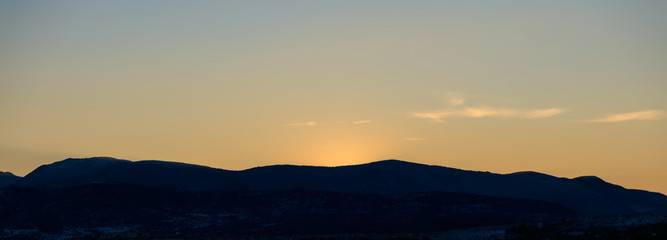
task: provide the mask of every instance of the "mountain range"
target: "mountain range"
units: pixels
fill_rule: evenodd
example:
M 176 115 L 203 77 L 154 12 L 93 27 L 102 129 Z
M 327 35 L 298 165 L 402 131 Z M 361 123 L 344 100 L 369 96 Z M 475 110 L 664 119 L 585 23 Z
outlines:
M 584 226 L 596 226 L 610 215 L 613 222 L 610 226 L 627 226 L 629 222 L 618 216 L 633 216 L 649 228 L 662 226 L 667 209 L 667 197 L 659 193 L 627 189 L 592 176 L 567 179 L 534 172 L 503 174 L 465 170 L 393 160 L 387 160 L 358 165 L 335 167 L 276 165 L 233 171 L 176 162 L 154 161 L 131 161 L 105 157 L 68 159 L 41 166 L 24 177 L 19 177 L 7 172 L 0 173 L 0 239 L 262 239 L 271 238 L 294 239 L 340 238 L 345 239 L 363 239 L 373 235 L 375 239 L 420 239 L 446 231 L 466 231 L 472 228 L 493 230 L 480 230 L 485 239 L 502 238 L 505 232 L 506 239 L 532 239 L 542 223 L 552 226 L 543 234 L 550 235 L 552 231 L 567 236 L 560 230 L 574 231 Z M 615 232 L 628 230 L 621 227 Z
M 258 167 L 240 171 L 223 170 L 209 167 L 175 162 L 155 161 L 131 161 L 105 157 L 95 157 L 80 159 L 68 159 L 39 167 L 21 179 L 9 173 L 0 173 L 0 186 L 28 187 L 42 189 L 59 189 L 94 184 L 124 184 L 180 191 L 257 191 L 298 190 L 321 191 L 349 194 L 410 194 L 424 192 L 445 192 L 515 199 L 529 199 L 559 204 L 582 214 L 652 213 L 667 214 L 667 197 L 659 193 L 627 189 L 607 182 L 595 176 L 587 176 L 570 179 L 556 177 L 536 172 L 521 172 L 506 174 L 463 170 L 439 166 L 427 165 L 395 160 L 387 160 L 358 165 L 335 167 L 280 165 Z

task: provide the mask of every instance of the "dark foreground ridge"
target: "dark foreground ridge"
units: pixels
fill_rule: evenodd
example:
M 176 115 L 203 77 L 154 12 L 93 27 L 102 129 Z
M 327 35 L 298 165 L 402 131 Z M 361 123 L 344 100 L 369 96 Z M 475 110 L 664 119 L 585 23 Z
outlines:
M 390 234 L 439 231 L 508 224 L 523 224 L 524 228 L 513 228 L 512 236 L 520 238 L 540 228 L 530 224 L 559 221 L 577 216 L 647 214 L 653 223 L 663 221 L 660 217 L 667 212 L 667 197 L 661 194 L 638 190 L 629 190 L 592 176 L 566 179 L 535 172 L 504 174 L 471 171 L 392 160 L 388 160 L 353 166 L 325 167 L 281 165 L 259 167 L 241 171 L 232 171 L 175 162 L 153 161 L 131 161 L 100 157 L 83 159 L 68 159 L 39 167 L 23 178 L 6 173 L 0 174 L 0 182 L 6 187 L 0 187 L 0 239 L 39 235 L 60 238 L 64 236 L 113 236 L 121 238 L 144 236 L 224 236 L 231 237 L 263 235 L 302 236 L 306 234 Z
M 386 233 L 417 232 L 428 232 L 462 228 L 548 220 L 577 216 L 575 212 L 561 205 L 535 200 L 502 198 L 456 193 L 433 192 L 389 195 L 366 195 L 304 190 L 249 191 L 178 191 L 120 184 L 91 184 L 74 187 L 56 189 L 6 188 L 1 193 L 8 198 L 2 200 L 0 227 L 7 229 L 29 226 L 43 232 L 61 232 L 76 229 L 91 229 L 110 227 L 116 231 L 122 230 L 147 233 L 152 235 L 201 234 L 285 234 Z
M 241 171 L 232 171 L 182 163 L 158 161 L 131 161 L 100 157 L 83 159 L 69 159 L 41 166 L 12 185 L 41 188 L 59 188 L 77 186 L 94 183 L 119 183 L 168 189 L 193 191 L 206 190 L 245 191 L 290 190 L 311 190 L 358 194 L 399 194 L 434 191 L 463 193 L 498 197 L 536 199 L 564 205 L 582 214 L 651 213 L 667 214 L 667 197 L 659 193 L 637 190 L 630 190 L 606 182 L 596 177 L 560 178 L 536 172 L 522 172 L 510 174 L 498 174 L 486 172 L 469 171 L 444 167 L 419 164 L 395 160 L 388 160 L 359 165 L 336 167 L 324 167 L 281 165 L 259 167 Z

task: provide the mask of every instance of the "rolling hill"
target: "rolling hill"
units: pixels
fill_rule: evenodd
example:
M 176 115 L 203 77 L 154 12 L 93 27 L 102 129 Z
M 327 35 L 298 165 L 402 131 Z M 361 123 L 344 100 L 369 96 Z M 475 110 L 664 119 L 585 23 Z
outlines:
M 303 190 L 325 191 L 352 194 L 403 194 L 423 192 L 449 192 L 518 199 L 531 199 L 550 202 L 563 205 L 583 214 L 638 213 L 667 213 L 667 197 L 661 194 L 638 190 L 632 190 L 608 183 L 596 177 L 561 178 L 535 172 L 521 172 L 509 174 L 498 174 L 486 172 L 472 171 L 393 160 L 387 160 L 358 165 L 335 167 L 280 165 L 260 167 L 239 171 L 233 171 L 175 162 L 153 161 L 132 161 L 103 157 L 81 159 L 68 159 L 39 167 L 12 185 L 37 188 L 64 188 L 89 184 L 110 183 L 128 184 L 174 190 L 200 191 L 205 190 L 242 191 Z

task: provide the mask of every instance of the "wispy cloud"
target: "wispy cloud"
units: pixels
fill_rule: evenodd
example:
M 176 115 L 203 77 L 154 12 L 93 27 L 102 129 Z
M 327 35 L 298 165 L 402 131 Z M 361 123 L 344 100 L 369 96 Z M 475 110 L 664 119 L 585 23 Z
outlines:
M 413 117 L 427 119 L 438 122 L 444 122 L 444 120 L 442 119 L 449 117 L 452 113 L 453 112 L 445 111 L 441 111 L 437 112 L 418 112 L 409 114 Z
M 558 108 L 549 108 L 551 109 L 534 110 L 526 111 L 524 117 L 527 118 L 545 118 L 557 115 L 562 113 L 566 110 Z
M 522 110 L 503 108 L 498 108 L 488 107 L 484 107 L 472 107 L 448 109 L 444 110 L 428 112 L 421 112 L 411 113 L 411 117 L 427 119 L 438 122 L 444 122 L 444 119 L 457 117 L 476 118 L 490 117 L 509 118 L 524 118 L 528 119 L 543 118 L 554 116 L 562 113 L 566 110 L 558 108 L 527 110 Z
M 465 108 L 456 110 L 454 115 L 465 117 L 479 118 L 482 117 L 511 117 L 517 115 L 517 110 L 499 108 L 485 107 L 467 107 Z
M 632 112 L 628 113 L 610 114 L 602 118 L 585 121 L 586 122 L 604 122 L 608 123 L 617 122 L 631 121 L 638 120 L 658 120 L 667 117 L 667 113 L 663 111 L 659 110 L 646 110 L 644 111 Z
M 469 107 L 465 106 L 461 106 L 465 101 L 465 99 L 459 97 L 454 93 L 446 93 L 444 97 L 445 102 L 451 107 L 446 109 L 433 111 L 419 112 L 410 113 L 410 117 L 426 119 L 438 122 L 443 122 L 448 118 L 481 118 L 485 117 L 508 118 L 513 118 L 534 119 L 551 117 L 565 112 L 565 110 L 561 108 L 533 109 L 526 110 L 526 109 L 501 108 L 485 106 Z
M 357 125 L 368 124 L 374 122 L 371 120 L 366 119 L 368 120 L 347 121 L 343 121 L 327 122 L 318 122 L 314 121 L 302 122 L 298 122 L 285 124 L 285 126 L 291 126 L 295 127 L 306 126 L 317 126 L 338 125 L 351 125 L 349 124 Z
M 453 93 L 446 93 L 444 97 L 445 102 L 451 106 L 458 106 L 464 103 L 466 101 L 462 98 L 458 97 Z
M 403 138 L 403 140 L 408 141 L 420 141 L 424 140 L 424 138 L 414 137 L 411 137 L 407 138 Z
M 310 122 L 303 122 L 291 123 L 285 125 L 287 126 L 313 126 L 317 125 L 317 122 L 313 121 L 308 121 Z
M 353 124 L 358 125 L 363 124 L 367 124 L 372 122 L 372 120 L 361 120 L 357 121 L 354 121 Z

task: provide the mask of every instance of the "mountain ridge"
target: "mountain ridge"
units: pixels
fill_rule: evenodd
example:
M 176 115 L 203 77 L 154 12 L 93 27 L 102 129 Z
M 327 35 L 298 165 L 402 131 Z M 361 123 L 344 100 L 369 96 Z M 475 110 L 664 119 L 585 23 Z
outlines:
M 631 213 L 653 212 L 667 213 L 667 197 L 661 194 L 640 190 L 631 190 L 606 182 L 598 177 L 586 176 L 570 179 L 557 177 L 541 173 L 528 171 L 504 174 L 456 169 L 442 166 L 422 164 L 392 159 L 356 165 L 329 167 L 289 165 L 275 165 L 256 167 L 244 170 L 227 170 L 192 164 L 152 160 L 133 161 L 104 157 L 77 159 L 67 159 L 39 167 L 29 174 L 10 185 L 44 188 L 58 188 L 97 183 L 122 183 L 178 190 L 217 190 L 240 191 L 297 190 L 312 190 L 359 194 L 398 194 L 435 191 L 474 194 L 497 197 L 534 199 L 561 204 L 584 214 Z
M 0 171 L 0 188 L 3 187 L 12 185 L 21 180 L 21 177 L 17 176 L 10 172 L 6 172 Z

